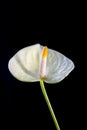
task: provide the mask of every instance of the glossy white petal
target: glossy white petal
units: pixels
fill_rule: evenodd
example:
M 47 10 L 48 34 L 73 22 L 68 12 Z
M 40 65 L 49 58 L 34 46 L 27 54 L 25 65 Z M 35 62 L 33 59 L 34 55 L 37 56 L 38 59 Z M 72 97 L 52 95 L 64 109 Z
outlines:
M 74 65 L 72 61 L 62 54 L 58 52 L 51 49 L 50 48 L 48 52 L 47 63 L 47 71 L 46 69 L 47 75 L 47 79 L 46 77 L 45 82 L 50 83 L 54 83 L 59 82 L 65 78 L 74 68 Z
M 39 45 L 41 44 L 35 44 L 37 45 L 34 45 L 24 48 L 19 51 L 11 58 L 9 62 L 8 67 L 10 71 L 14 77 L 21 81 L 31 82 L 35 81 L 39 81 L 40 79 L 40 64 L 42 49 L 43 47 Z
M 37 45 L 33 45 L 22 49 L 15 54 L 10 60 L 8 64 L 8 67 L 10 71 L 14 77 L 21 81 L 29 82 L 40 81 L 40 76 L 43 68 L 42 67 L 41 69 L 41 64 L 42 62 L 40 61 L 46 61 L 42 59 L 43 46 L 39 45 L 41 44 L 35 44 Z M 44 81 L 48 83 L 54 83 L 59 82 L 65 78 L 74 68 L 74 66 L 73 62 L 62 54 L 58 52 L 51 49 L 48 49 L 48 53 L 46 62 L 46 67 L 43 67 L 46 68 L 46 72 L 44 69 L 44 73 L 46 73 L 46 75 Z M 43 63 L 44 64 L 45 66 L 45 63 Z

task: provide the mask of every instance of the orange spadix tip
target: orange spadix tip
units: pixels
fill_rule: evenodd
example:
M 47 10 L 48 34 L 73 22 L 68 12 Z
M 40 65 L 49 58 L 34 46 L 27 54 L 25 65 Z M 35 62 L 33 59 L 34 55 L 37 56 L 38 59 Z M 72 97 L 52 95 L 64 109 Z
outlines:
M 48 53 L 48 49 L 46 45 L 43 49 L 42 55 L 42 59 L 43 58 L 47 57 Z

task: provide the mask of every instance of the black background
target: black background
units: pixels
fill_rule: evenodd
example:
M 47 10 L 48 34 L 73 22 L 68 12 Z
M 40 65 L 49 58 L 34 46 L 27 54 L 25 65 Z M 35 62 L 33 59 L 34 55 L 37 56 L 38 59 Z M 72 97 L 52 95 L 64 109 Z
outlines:
M 11 75 L 8 69 L 8 61 L 16 52 L 22 48 L 33 44 L 40 43 L 41 45 L 45 45 L 52 49 L 56 50 L 62 53 L 68 57 L 73 61 L 75 65 L 75 69 L 70 73 L 70 75 L 61 82 L 57 84 L 45 84 L 48 95 L 54 110 L 60 126 L 61 130 L 70 130 L 76 128 L 77 124 L 77 119 L 79 114 L 78 110 L 79 108 L 78 106 L 80 101 L 79 94 L 80 96 L 81 74 L 80 61 L 82 56 L 81 52 L 82 44 L 81 46 L 82 39 L 81 32 L 82 28 L 81 23 L 81 7 L 79 10 L 79 4 L 75 3 L 66 3 L 62 2 L 60 3 L 44 2 L 46 1 L 37 2 L 31 1 L 33 2 L 12 2 L 4 1 L 1 5 L 1 14 L 0 19 L 1 23 L 0 32 L 0 113 L 1 123 L 4 128 L 5 125 L 8 129 L 9 127 L 13 128 L 26 129 L 32 130 L 34 129 L 38 129 L 56 130 L 46 104 L 40 88 L 39 82 L 35 83 L 26 83 L 18 81 Z

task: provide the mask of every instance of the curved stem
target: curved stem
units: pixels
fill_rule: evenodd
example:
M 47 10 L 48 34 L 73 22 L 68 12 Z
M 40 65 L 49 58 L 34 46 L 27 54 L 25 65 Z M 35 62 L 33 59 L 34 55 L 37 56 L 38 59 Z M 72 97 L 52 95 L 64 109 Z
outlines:
M 41 88 L 43 94 L 48 107 L 50 112 L 55 125 L 56 129 L 59 130 L 60 130 L 60 128 L 57 120 L 52 107 L 49 99 L 45 88 L 43 80 L 40 80 L 40 84 Z

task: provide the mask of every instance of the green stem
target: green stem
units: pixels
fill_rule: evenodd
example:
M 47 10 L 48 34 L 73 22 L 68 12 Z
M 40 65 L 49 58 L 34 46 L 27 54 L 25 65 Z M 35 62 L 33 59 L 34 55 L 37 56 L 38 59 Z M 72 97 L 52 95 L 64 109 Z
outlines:
M 57 120 L 53 110 L 49 99 L 45 88 L 43 80 L 40 80 L 40 83 L 41 89 L 45 99 L 50 112 L 55 125 L 56 129 L 59 130 L 60 130 L 60 128 Z

